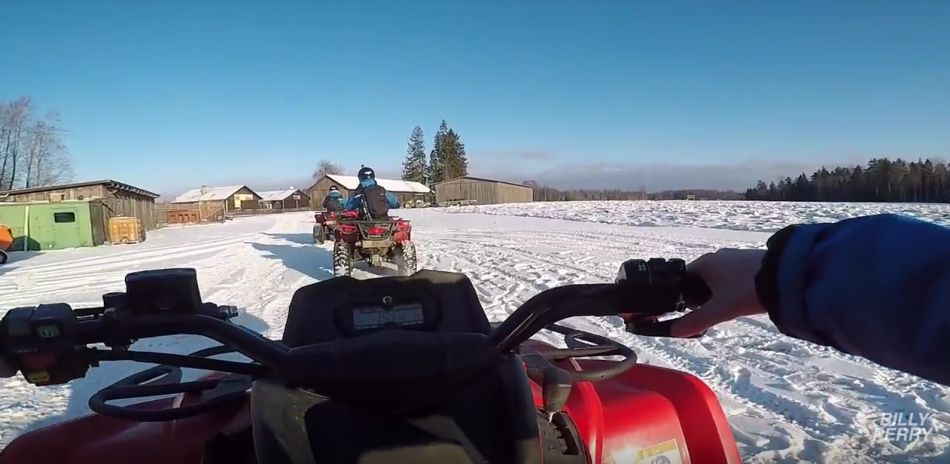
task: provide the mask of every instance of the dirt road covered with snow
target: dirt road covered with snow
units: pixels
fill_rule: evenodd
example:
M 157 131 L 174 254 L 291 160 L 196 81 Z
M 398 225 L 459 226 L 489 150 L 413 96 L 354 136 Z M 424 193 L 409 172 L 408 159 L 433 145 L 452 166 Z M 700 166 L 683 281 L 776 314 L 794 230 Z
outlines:
M 780 335 L 765 318 L 747 318 L 722 325 L 700 340 L 649 339 L 625 334 L 617 318 L 584 318 L 569 323 L 622 340 L 636 350 L 644 362 L 674 367 L 698 375 L 717 392 L 731 421 L 745 459 L 750 462 L 842 462 L 873 461 L 930 462 L 950 460 L 950 389 L 879 367 L 866 361 Z M 143 244 L 14 255 L 12 264 L 0 268 L 0 313 L 14 306 L 64 301 L 77 306 L 98 304 L 102 293 L 121 290 L 126 272 L 166 267 L 196 267 L 204 300 L 241 307 L 240 322 L 273 337 L 279 337 L 294 288 L 331 277 L 330 244 L 320 248 L 311 243 L 312 216 L 308 213 L 289 213 L 237 219 L 224 224 L 169 228 L 151 232 Z M 637 227 L 568 220 L 425 210 L 399 211 L 414 222 L 420 267 L 462 272 L 470 277 L 490 319 L 500 320 L 535 293 L 554 286 L 580 282 L 611 281 L 620 263 L 628 258 L 679 257 L 688 260 L 721 247 L 762 247 L 769 234 L 761 232 L 679 227 Z M 0 447 L 27 429 L 89 412 L 85 403 L 93 392 L 147 365 L 123 362 L 105 365 L 64 387 L 34 388 L 18 377 L 0 380 Z M 929 434 L 912 441 L 898 441 L 885 435 L 880 423 L 883 413 L 929 413 Z M 212 344 L 198 337 L 180 336 L 138 342 L 134 348 L 184 353 Z M 353 275 L 370 279 L 378 275 L 360 267 Z

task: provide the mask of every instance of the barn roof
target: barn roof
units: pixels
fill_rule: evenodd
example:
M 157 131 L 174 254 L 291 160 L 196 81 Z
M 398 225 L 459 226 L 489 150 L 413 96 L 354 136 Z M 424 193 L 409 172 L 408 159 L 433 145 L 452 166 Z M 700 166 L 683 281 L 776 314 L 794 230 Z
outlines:
M 388 191 L 396 193 L 429 193 L 432 191 L 426 186 L 418 182 L 376 178 L 377 183 Z M 331 174 L 325 176 L 338 183 L 348 190 L 353 190 L 357 188 L 359 184 L 359 179 L 355 176 L 350 176 Z
M 159 195 L 143 189 L 124 183 L 108 179 L 92 181 L 74 183 L 27 188 L 12 190 L 0 191 L 0 194 L 9 195 L 16 195 L 66 189 L 84 187 L 98 185 L 103 185 L 111 189 L 124 191 L 153 198 L 159 197 Z
M 170 203 L 185 203 L 201 201 L 210 201 L 225 200 L 233 195 L 242 189 L 247 187 L 244 185 L 238 185 L 234 186 L 210 187 L 204 187 L 190 190 L 178 196 Z
M 296 193 L 305 195 L 297 189 L 285 189 L 287 190 L 266 191 L 262 191 L 258 192 L 258 193 L 263 201 L 281 201 L 286 199 L 292 195 Z

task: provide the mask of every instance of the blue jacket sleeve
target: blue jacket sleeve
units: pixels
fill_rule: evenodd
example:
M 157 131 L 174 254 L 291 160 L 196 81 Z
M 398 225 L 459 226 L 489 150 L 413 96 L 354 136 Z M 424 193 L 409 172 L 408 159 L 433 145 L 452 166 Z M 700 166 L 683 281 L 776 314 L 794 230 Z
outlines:
M 344 209 L 350 210 L 354 210 L 360 207 L 359 197 L 355 195 L 346 199 L 344 205 Z
M 935 224 L 896 215 L 876 215 L 841 221 L 837 223 L 798 226 L 787 238 L 777 260 L 775 282 L 777 292 L 775 304 L 769 307 L 769 315 L 778 328 L 785 334 L 867 358 L 882 365 L 950 386 L 950 229 Z
M 398 199 L 396 196 L 389 192 L 386 192 L 386 196 L 389 207 L 394 209 L 398 209 L 400 206 Z

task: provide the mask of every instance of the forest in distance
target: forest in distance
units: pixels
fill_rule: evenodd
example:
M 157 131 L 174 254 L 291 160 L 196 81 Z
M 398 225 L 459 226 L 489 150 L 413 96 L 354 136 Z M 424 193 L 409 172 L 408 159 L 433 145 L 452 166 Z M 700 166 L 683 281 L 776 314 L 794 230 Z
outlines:
M 769 182 L 762 180 L 744 192 L 702 189 L 683 189 L 649 193 L 642 187 L 635 191 L 616 189 L 585 189 L 563 190 L 527 180 L 521 183 L 534 189 L 534 201 L 635 200 L 683 200 L 687 199 L 708 200 L 794 201 L 809 202 L 895 202 L 918 203 L 950 203 L 950 167 L 945 161 L 936 159 L 920 159 L 909 162 L 903 159 L 874 158 L 865 165 L 839 166 L 831 169 L 823 167 L 809 175 L 802 173 L 797 176 Z
M 760 180 L 756 186 L 745 191 L 745 198 L 749 200 L 775 201 L 854 202 L 885 202 L 940 203 L 950 202 L 950 170 L 943 160 L 921 159 L 909 162 L 899 158 L 893 161 L 887 158 L 874 158 L 866 166 L 838 167 L 831 170 L 824 167 L 807 176 L 803 173 L 794 179 L 787 177 L 778 182 L 766 183 Z

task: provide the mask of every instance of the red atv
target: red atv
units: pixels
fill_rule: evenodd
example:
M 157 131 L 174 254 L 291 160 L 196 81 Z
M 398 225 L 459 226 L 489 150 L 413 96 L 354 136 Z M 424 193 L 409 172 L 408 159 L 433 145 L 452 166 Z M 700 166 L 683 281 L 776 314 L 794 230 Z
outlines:
M 713 392 L 692 374 L 637 363 L 633 350 L 606 338 L 556 324 L 561 318 L 622 315 L 633 325 L 668 312 L 699 304 L 710 296 L 704 284 L 687 274 L 682 259 L 626 262 L 616 283 L 572 285 L 550 289 L 532 297 L 495 328 L 489 323 L 470 280 L 461 274 L 423 270 L 413 275 L 362 280 L 346 277 L 331 279 L 300 288 L 293 295 L 282 339 L 276 342 L 231 322 L 235 309 L 201 302 L 194 269 L 175 269 L 128 274 L 125 292 L 104 295 L 102 308 L 73 309 L 64 303 L 12 309 L 0 321 L 0 354 L 8 366 L 36 385 L 62 384 L 85 375 L 88 368 L 104 361 L 129 360 L 159 364 L 95 393 L 88 403 L 94 414 L 23 434 L 0 453 L 0 464 L 78 464 L 387 463 L 604 464 L 608 463 L 713 464 L 741 462 L 731 429 Z M 187 356 L 129 350 L 136 339 L 180 334 L 201 334 L 223 344 Z M 564 334 L 565 349 L 528 339 L 542 329 Z M 181 383 L 181 367 L 224 372 Z M 252 362 L 213 359 L 209 356 L 237 351 Z M 128 400 L 164 395 L 176 396 L 130 404 Z M 590 358 L 619 357 L 617 361 Z
M 314 214 L 316 224 L 313 226 L 313 235 L 314 243 L 318 245 L 322 245 L 335 227 L 340 213 L 328 211 L 321 211 Z
M 372 267 L 381 267 L 386 263 L 394 263 L 401 275 L 410 275 L 416 272 L 417 266 L 416 249 L 411 237 L 412 228 L 410 221 L 396 217 L 378 220 L 363 220 L 357 211 L 345 211 L 338 219 L 336 225 L 332 230 L 334 239 L 333 266 L 335 276 L 349 276 L 356 262 L 365 261 Z

